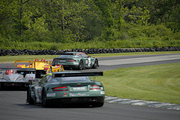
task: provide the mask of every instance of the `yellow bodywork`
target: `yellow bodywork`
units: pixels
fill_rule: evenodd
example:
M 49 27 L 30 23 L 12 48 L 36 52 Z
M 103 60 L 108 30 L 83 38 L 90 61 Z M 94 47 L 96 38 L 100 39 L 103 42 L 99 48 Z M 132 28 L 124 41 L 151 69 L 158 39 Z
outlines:
M 48 74 L 50 71 L 50 66 L 51 66 L 49 61 L 45 61 L 44 59 L 40 61 L 39 62 L 36 58 L 35 61 L 29 61 L 15 60 L 15 67 L 20 68 L 35 68 L 37 70 L 46 70 Z M 52 66 L 52 72 L 57 72 L 64 71 L 64 67 L 61 65 L 55 65 L 57 66 Z M 26 63 L 30 63 L 28 65 L 24 64 Z M 20 63 L 22 64 L 17 64 Z

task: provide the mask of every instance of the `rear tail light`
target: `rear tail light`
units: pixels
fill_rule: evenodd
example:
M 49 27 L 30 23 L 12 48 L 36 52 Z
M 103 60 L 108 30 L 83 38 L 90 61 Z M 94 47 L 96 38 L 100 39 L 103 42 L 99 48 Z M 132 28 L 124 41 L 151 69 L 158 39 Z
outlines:
M 54 59 L 53 61 L 58 61 L 58 59 Z
M 102 88 L 100 86 L 96 85 L 91 85 L 90 88 L 90 90 L 100 90 Z
M 67 86 L 63 86 L 61 87 L 57 87 L 52 90 L 54 91 L 68 91 Z
M 68 62 L 76 62 L 76 60 L 72 59 L 68 59 Z

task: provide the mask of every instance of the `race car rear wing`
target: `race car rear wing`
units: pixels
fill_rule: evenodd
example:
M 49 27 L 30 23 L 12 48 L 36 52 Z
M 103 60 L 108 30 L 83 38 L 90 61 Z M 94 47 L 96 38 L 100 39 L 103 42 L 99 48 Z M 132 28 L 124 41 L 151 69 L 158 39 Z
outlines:
M 56 72 L 52 73 L 52 76 L 55 77 L 71 77 L 84 76 L 103 76 L 103 72 Z
M 33 68 L 0 68 L 0 70 L 14 70 L 23 71 L 26 72 L 24 71 L 34 72 L 37 70 Z
M 28 82 L 0 82 L 0 91 L 27 91 L 29 88 L 29 84 L 33 83 L 30 81 Z

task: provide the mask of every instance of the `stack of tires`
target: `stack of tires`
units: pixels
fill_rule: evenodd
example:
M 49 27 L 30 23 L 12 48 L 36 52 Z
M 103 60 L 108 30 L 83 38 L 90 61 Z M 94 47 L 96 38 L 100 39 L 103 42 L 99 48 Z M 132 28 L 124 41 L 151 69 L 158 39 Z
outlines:
M 58 50 L 60 51 L 52 50 L 27 50 L 29 49 L 19 50 L 14 49 L 6 50 L 0 49 L 0 56 L 5 56 L 9 55 L 9 56 L 26 55 L 60 55 L 61 53 L 68 52 L 83 52 L 87 54 L 95 54 L 112 53 L 118 53 L 135 52 L 147 52 L 164 51 L 180 51 L 180 47 L 176 47 L 168 46 L 170 47 L 166 47 L 158 48 L 160 47 L 152 48 L 124 48 L 114 49 L 116 48 L 108 49 L 80 49 L 64 50 Z

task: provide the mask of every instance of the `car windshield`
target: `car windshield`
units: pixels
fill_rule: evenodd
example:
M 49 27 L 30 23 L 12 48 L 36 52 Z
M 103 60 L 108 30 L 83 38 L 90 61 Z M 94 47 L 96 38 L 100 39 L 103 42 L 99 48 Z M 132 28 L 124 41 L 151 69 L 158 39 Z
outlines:
M 53 79 L 52 81 L 63 82 L 73 83 L 80 82 L 90 82 L 91 81 L 89 77 L 87 76 L 82 76 L 80 77 L 58 77 Z
M 62 55 L 58 58 L 72 58 L 74 56 L 72 55 Z

